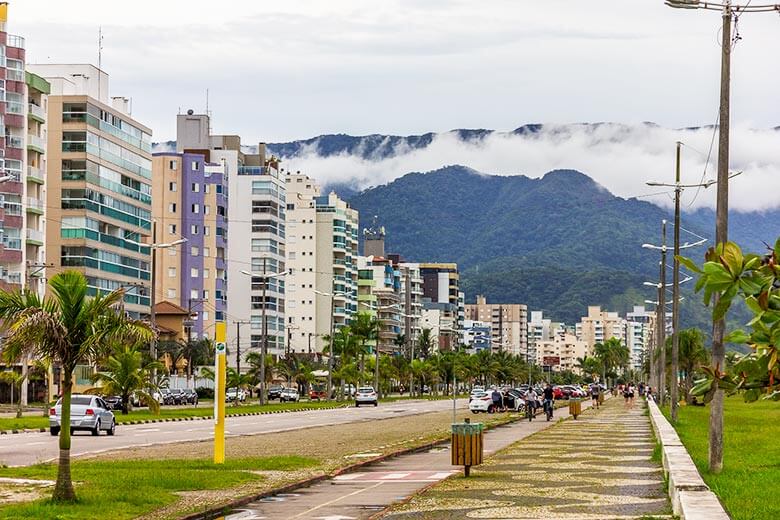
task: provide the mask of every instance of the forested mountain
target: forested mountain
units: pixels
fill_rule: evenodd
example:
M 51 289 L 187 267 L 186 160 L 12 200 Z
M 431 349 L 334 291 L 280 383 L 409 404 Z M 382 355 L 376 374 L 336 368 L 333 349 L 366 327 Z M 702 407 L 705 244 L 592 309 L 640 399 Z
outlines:
M 411 261 L 455 261 L 460 265 L 463 275 L 462 285 L 470 302 L 479 292 L 493 301 L 527 303 L 532 309 L 545 311 L 550 317 L 572 323 L 582 316 L 588 305 L 600 304 L 622 312 L 645 299 L 655 299 L 654 289 L 642 286 L 642 281 L 658 279 L 659 253 L 641 248 L 642 243 L 660 242 L 660 223 L 662 219 L 672 220 L 671 212 L 647 202 L 616 197 L 582 173 L 571 170 L 554 170 L 538 180 L 522 176 L 489 176 L 462 166 L 450 166 L 432 172 L 407 174 L 391 183 L 346 196 L 362 215 L 377 215 L 387 231 L 387 251 L 399 253 Z M 771 242 L 780 234 L 780 211 L 761 214 L 734 214 L 731 224 L 731 238 L 755 249 L 761 245 L 760 237 Z M 703 210 L 683 217 L 684 227 L 703 236 L 712 236 L 714 214 Z M 706 325 L 706 311 L 700 307 L 698 296 L 686 299 L 683 320 L 689 324 Z M 701 259 L 702 249 L 688 251 L 690 255 Z

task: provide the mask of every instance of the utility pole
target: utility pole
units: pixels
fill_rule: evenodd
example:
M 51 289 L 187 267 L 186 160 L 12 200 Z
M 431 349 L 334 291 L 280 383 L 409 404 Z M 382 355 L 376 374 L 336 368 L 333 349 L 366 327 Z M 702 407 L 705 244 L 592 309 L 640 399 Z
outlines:
M 266 275 L 267 258 L 263 256 L 263 265 L 262 290 L 262 337 L 260 368 L 260 404 L 263 405 L 266 403 L 266 390 L 265 385 L 266 373 L 265 375 L 266 367 L 265 365 L 267 349 L 267 332 L 266 309 L 267 305 L 266 296 L 266 291 L 268 279 Z
M 414 342 L 412 337 L 411 316 L 411 303 L 412 298 L 411 291 L 411 271 L 408 266 L 403 268 L 405 276 L 405 314 L 404 318 L 405 322 L 405 328 L 404 332 L 405 338 L 410 355 L 410 377 L 409 394 L 411 398 L 413 396 L 414 380 L 414 374 L 412 368 L 412 364 L 414 360 Z
M 157 356 L 157 340 L 156 317 L 155 307 L 156 303 L 156 247 L 154 247 L 157 239 L 156 228 L 156 221 L 152 220 L 152 244 L 150 245 L 151 261 L 151 271 L 150 309 L 150 324 L 154 334 L 150 344 L 150 356 L 153 361 L 158 361 Z M 156 385 L 157 379 L 157 369 L 155 365 L 152 370 L 152 379 Z
M 333 350 L 334 346 L 335 320 L 335 283 L 332 283 L 332 288 L 330 298 L 330 329 L 329 342 L 328 365 L 327 392 L 327 398 L 329 401 L 333 399 L 332 382 L 332 377 L 334 354 Z
M 662 243 L 660 269 L 660 275 L 658 307 L 660 316 L 659 325 L 659 344 L 660 350 L 658 357 L 658 380 L 659 404 L 663 406 L 665 398 L 666 377 L 665 373 L 666 363 L 666 350 L 665 346 L 666 330 L 666 310 L 665 303 L 666 281 L 666 220 L 662 220 Z
M 236 369 L 238 374 L 240 375 L 241 352 L 240 325 L 251 323 L 250 321 L 244 320 L 235 320 L 236 330 Z
M 721 49 L 721 63 L 718 158 L 716 221 L 716 246 L 728 242 L 728 203 L 730 108 L 730 74 L 732 43 L 732 18 L 746 12 L 771 12 L 780 13 L 780 5 L 776 4 L 752 5 L 750 0 L 745 5 L 737 5 L 728 0 L 718 3 L 702 2 L 698 0 L 666 0 L 667 5 L 674 8 L 697 9 L 720 11 L 722 16 Z M 718 473 L 722 470 L 723 460 L 723 391 L 718 388 L 718 379 L 713 382 L 715 392 L 710 405 L 709 428 L 709 468 L 711 472 Z M 723 370 L 725 363 L 725 350 L 724 346 L 725 316 L 722 320 L 713 320 L 712 349 L 712 366 L 717 371 Z M 715 295 L 713 306 L 717 305 L 719 298 Z
M 671 387 L 670 391 L 671 409 L 671 419 L 674 425 L 677 421 L 679 396 L 678 398 L 679 383 L 678 379 L 679 371 L 679 291 L 680 281 L 679 277 L 680 263 L 678 257 L 680 253 L 680 223 L 681 173 L 681 144 L 678 140 L 676 144 L 675 194 L 674 237 L 673 285 L 673 300 L 672 304 L 673 322 L 671 373 Z

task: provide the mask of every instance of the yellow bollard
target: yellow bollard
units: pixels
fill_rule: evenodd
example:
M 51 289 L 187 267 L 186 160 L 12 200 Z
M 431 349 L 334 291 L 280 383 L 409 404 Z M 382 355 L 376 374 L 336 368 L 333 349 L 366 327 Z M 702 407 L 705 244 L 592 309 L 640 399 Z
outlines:
M 225 404 L 226 382 L 226 324 L 218 321 L 215 325 L 215 372 L 214 413 L 215 424 L 214 433 L 214 464 L 222 464 L 225 460 Z

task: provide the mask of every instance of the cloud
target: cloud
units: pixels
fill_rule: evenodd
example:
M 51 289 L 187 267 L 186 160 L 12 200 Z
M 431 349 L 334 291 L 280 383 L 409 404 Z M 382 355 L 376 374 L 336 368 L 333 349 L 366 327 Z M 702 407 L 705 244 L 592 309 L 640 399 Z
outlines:
M 674 182 L 676 140 L 683 142 L 681 167 L 683 183 L 692 184 L 715 178 L 717 169 L 717 131 L 711 127 L 695 129 L 670 129 L 651 124 L 621 124 L 606 123 L 591 125 L 545 125 L 539 133 L 527 135 L 495 132 L 480 140 L 463 141 L 453 132 L 438 134 L 427 148 L 411 149 L 404 143 L 396 147 L 389 157 L 381 158 L 344 154 L 326 157 L 319 156 L 314 145 L 308 146 L 297 156 L 286 161 L 289 170 L 301 170 L 324 184 L 347 182 L 362 188 L 384 184 L 410 172 L 435 170 L 445 165 L 461 164 L 481 172 L 498 175 L 523 175 L 537 179 L 552 169 L 576 169 L 585 173 L 614 194 L 624 198 L 639 197 L 663 206 L 671 206 L 671 196 L 667 189 L 646 186 L 647 181 Z M 780 205 L 780 129 L 759 130 L 739 126 L 731 128 L 731 171 L 743 171 L 730 184 L 731 208 L 743 211 L 777 209 Z M 714 207 L 715 187 L 705 190 L 689 189 L 684 192 L 683 204 L 689 208 Z M 712 143 L 712 153 L 707 158 Z

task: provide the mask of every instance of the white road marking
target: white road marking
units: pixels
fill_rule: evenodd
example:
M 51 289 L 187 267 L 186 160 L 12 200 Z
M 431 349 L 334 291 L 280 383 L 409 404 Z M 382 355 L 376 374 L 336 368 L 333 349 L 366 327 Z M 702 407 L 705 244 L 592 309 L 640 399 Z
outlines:
M 348 480 L 352 480 L 358 478 L 363 475 L 365 475 L 365 473 L 351 473 L 353 474 L 340 475 L 336 476 L 334 480 L 344 481 Z
M 41 441 L 42 442 L 35 442 L 25 443 L 25 446 L 31 446 L 36 445 L 47 444 L 49 443 L 45 442 Z
M 391 473 L 381 477 L 379 477 L 383 480 L 391 480 L 402 479 L 410 475 L 410 473 L 406 472 L 408 473 Z
M 328 502 L 326 502 L 292 517 L 294 519 L 303 517 L 308 514 L 312 512 L 340 501 L 344 499 L 364 492 L 376 488 L 384 483 L 380 482 L 375 485 L 360 489 L 346 495 L 344 495 Z M 322 518 L 330 518 L 326 516 L 327 517 L 319 517 Z
M 145 429 L 140 429 L 137 431 L 142 432 L 158 432 L 162 430 L 159 428 L 147 428 Z
M 454 471 L 448 471 L 446 472 L 440 472 L 432 474 L 429 478 L 429 479 L 434 480 L 441 480 L 449 477 L 450 476 L 456 472 Z

